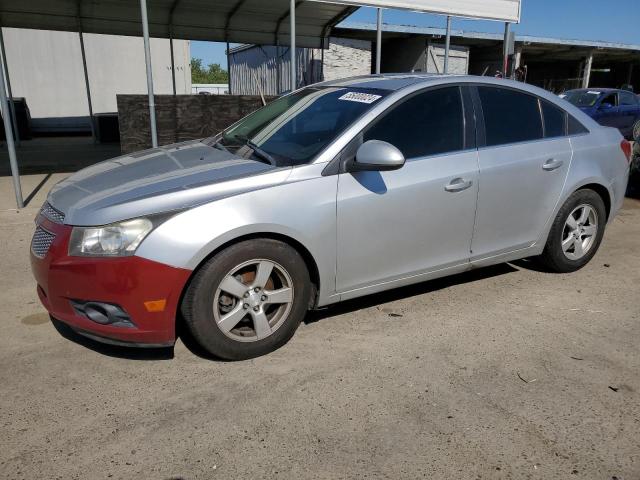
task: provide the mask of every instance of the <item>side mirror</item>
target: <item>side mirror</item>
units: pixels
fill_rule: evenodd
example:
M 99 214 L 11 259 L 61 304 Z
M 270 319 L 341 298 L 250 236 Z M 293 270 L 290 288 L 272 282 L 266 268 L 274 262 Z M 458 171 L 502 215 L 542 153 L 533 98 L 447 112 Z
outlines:
M 599 108 L 601 110 L 608 110 L 614 107 L 613 106 L 613 105 L 609 103 L 602 103 Z
M 394 146 L 386 142 L 377 140 L 369 140 L 361 145 L 356 152 L 355 160 L 351 164 L 350 171 L 386 171 L 399 169 L 405 164 L 405 158 L 401 151 Z

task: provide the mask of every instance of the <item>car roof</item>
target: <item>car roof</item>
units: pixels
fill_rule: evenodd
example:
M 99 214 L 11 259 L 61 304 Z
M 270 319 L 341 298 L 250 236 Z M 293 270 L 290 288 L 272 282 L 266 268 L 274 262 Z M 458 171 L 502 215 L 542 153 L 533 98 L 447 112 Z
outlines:
M 454 79 L 458 80 L 472 77 L 467 75 L 450 75 L 419 73 L 400 73 L 396 74 L 384 74 L 359 76 L 324 82 L 320 85 L 334 87 L 368 88 L 395 91 L 400 90 L 406 87 L 421 83 L 427 84 L 436 81 L 440 83 L 449 79 Z M 473 77 L 480 79 L 484 77 Z
M 621 91 L 620 89 L 610 88 L 606 88 L 590 87 L 592 88 L 587 88 L 573 89 L 566 91 L 569 92 L 584 92 L 589 91 L 605 93 L 612 92 Z

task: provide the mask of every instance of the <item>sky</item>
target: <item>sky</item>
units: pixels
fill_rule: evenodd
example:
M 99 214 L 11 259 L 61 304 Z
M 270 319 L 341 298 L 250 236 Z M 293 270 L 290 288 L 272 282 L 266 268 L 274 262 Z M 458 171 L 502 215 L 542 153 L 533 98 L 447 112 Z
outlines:
M 511 28 L 518 34 L 567 39 L 598 40 L 640 45 L 640 0 L 522 0 L 521 23 Z M 384 10 L 383 22 L 388 24 L 445 27 L 447 17 L 443 16 L 397 10 Z M 204 64 L 219 63 L 226 69 L 225 44 L 214 42 L 201 42 L 191 41 L 191 55 L 195 58 L 203 58 Z M 455 19 L 452 20 L 452 29 L 493 33 L 503 33 L 505 24 L 499 22 Z M 376 10 L 372 8 L 360 8 L 345 21 L 375 23 L 376 19 Z

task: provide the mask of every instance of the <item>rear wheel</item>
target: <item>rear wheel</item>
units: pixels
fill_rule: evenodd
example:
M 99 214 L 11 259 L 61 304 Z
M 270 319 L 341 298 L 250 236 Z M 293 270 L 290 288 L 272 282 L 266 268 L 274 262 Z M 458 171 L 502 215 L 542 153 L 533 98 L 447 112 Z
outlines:
M 570 272 L 580 269 L 590 261 L 597 251 L 603 237 L 606 221 L 606 210 L 602 199 L 594 190 L 584 189 L 576 192 L 569 197 L 558 213 L 550 231 L 545 248 L 539 259 L 549 270 L 561 273 Z
M 256 239 L 238 243 L 217 254 L 202 266 L 191 281 L 183 301 L 182 310 L 185 322 L 196 341 L 210 353 L 221 358 L 232 360 L 248 359 L 268 353 L 280 347 L 291 338 L 305 314 L 308 307 L 311 290 L 309 275 L 304 261 L 297 251 L 285 243 L 269 239 Z

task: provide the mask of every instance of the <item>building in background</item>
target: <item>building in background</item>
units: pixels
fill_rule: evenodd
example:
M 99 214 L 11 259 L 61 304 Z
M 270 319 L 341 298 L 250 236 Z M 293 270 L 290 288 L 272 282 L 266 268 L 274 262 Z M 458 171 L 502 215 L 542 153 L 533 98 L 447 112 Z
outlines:
M 592 40 L 574 40 L 515 35 L 515 53 L 511 58 L 508 77 L 517 70 L 519 79 L 557 93 L 567 89 L 591 86 L 620 88 L 630 84 L 636 93 L 640 92 L 640 46 Z M 345 22 L 333 29 L 335 37 L 331 37 L 329 50 L 298 49 L 298 87 L 324 80 L 373 73 L 374 67 L 376 24 Z M 425 72 L 437 74 L 444 73 L 444 53 L 445 29 L 402 25 L 383 25 L 381 73 Z M 259 94 L 262 87 L 263 94 L 275 95 L 289 91 L 289 48 L 249 45 L 230 50 L 231 80 L 231 94 Z M 503 69 L 503 35 L 452 30 L 449 69 L 450 74 L 495 75 Z
M 278 95 L 291 90 L 290 69 L 290 51 L 288 47 L 250 45 L 243 45 L 229 50 L 230 81 L 231 93 L 235 95 Z M 300 48 L 296 49 L 298 73 L 298 83 L 295 88 L 325 80 L 329 80 L 371 73 L 372 53 L 371 55 L 372 41 L 330 37 L 328 49 L 320 49 Z
M 7 60 L 13 96 L 25 98 L 31 117 L 31 129 L 35 132 L 90 132 L 87 96 L 78 33 L 66 32 L 3 28 Z M 143 43 L 143 38 L 92 34 L 84 34 L 84 39 L 93 110 L 97 114 L 117 111 L 116 94 L 146 94 L 147 90 Z M 156 94 L 172 94 L 173 88 L 169 40 L 152 38 L 151 43 L 154 89 Z M 176 94 L 191 94 L 190 48 L 189 40 L 174 40 L 173 45 L 176 74 Z
M 619 88 L 625 85 L 632 85 L 637 94 L 640 90 L 640 45 L 633 45 L 593 40 L 580 40 L 549 38 L 526 35 L 515 35 L 515 52 L 511 59 L 511 70 L 526 66 L 526 81 L 554 92 L 560 92 L 567 89 L 590 86 Z M 383 25 L 381 71 L 384 73 L 422 71 L 441 73 L 442 60 L 433 61 L 433 48 L 442 53 L 446 32 L 444 28 L 422 27 L 403 25 Z M 450 73 L 468 73 L 474 75 L 494 75 L 503 68 L 503 34 L 453 30 L 451 36 L 452 56 L 450 60 Z M 376 24 L 344 22 L 332 31 L 336 36 L 361 40 L 375 41 Z M 460 55 L 467 57 L 467 69 L 462 68 L 465 62 Z M 438 52 L 435 57 L 443 58 Z M 440 66 L 433 69 L 435 62 Z

